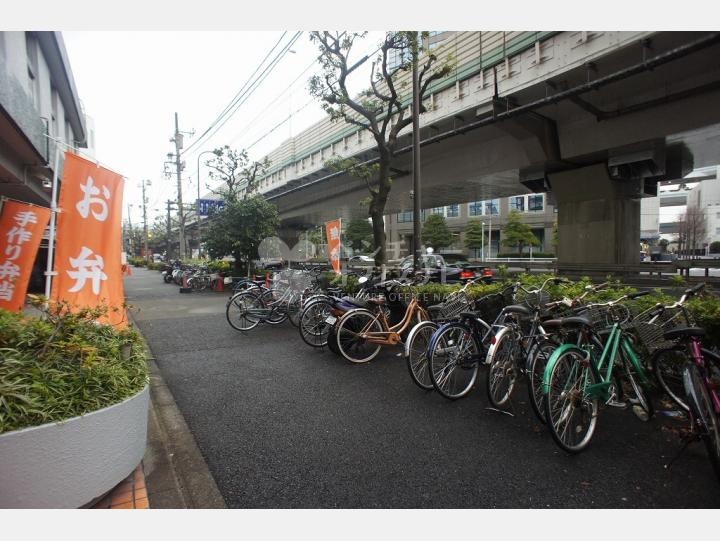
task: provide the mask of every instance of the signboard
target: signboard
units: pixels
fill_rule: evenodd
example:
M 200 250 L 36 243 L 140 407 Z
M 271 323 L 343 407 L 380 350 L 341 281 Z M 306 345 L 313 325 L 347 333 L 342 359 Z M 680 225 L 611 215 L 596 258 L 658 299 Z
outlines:
M 203 216 L 209 216 L 211 209 L 219 211 L 224 209 L 225 205 L 225 201 L 221 200 L 201 199 L 197 199 L 197 207 L 198 215 Z

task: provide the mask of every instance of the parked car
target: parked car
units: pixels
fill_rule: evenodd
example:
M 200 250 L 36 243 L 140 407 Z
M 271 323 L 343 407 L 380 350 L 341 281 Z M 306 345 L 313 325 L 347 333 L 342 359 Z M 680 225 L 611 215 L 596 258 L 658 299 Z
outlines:
M 435 254 L 424 254 L 421 259 L 421 265 L 422 271 L 428 274 L 430 281 L 439 282 L 457 283 L 462 281 L 460 276 L 461 270 L 457 267 L 448 266 L 442 256 Z M 413 270 L 413 256 L 409 255 L 401 260 L 399 266 L 402 273 Z
M 479 276 L 483 276 L 483 281 L 490 283 L 492 280 L 492 270 L 489 266 L 475 264 L 469 261 L 466 256 L 462 254 L 453 253 L 451 254 L 441 254 L 448 266 L 458 267 L 461 271 L 461 279 L 464 280 L 473 279 Z
M 375 265 L 375 261 L 372 257 L 365 255 L 358 255 L 350 257 L 347 261 L 347 265 L 349 268 L 356 267 L 372 267 Z

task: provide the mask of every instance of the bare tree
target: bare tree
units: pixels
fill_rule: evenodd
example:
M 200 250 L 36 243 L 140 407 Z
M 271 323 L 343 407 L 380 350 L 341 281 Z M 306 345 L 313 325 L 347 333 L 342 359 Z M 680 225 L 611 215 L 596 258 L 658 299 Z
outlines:
M 319 50 L 318 60 L 322 67 L 322 74 L 310 78 L 309 93 L 321 101 L 323 108 L 333 121 L 341 120 L 369 131 L 376 143 L 380 161 L 373 167 L 365 167 L 353 160 L 335 164 L 335 168 L 347 169 L 350 174 L 363 179 L 366 183 L 370 196 L 368 200 L 368 213 L 372 220 L 376 264 L 381 265 L 386 261 L 384 219 L 385 207 L 392 184 L 391 173 L 391 163 L 397 148 L 398 136 L 403 129 L 412 124 L 412 118 L 408 106 L 411 93 L 408 77 L 402 78 L 402 74 L 410 71 L 414 54 L 419 55 L 420 99 L 421 103 L 431 83 L 446 76 L 452 69 L 450 60 L 438 66 L 437 57 L 431 53 L 423 51 L 419 43 L 417 32 L 388 32 L 369 71 L 369 87 L 357 97 L 351 97 L 348 88 L 348 77 L 354 70 L 367 63 L 368 55 L 349 66 L 349 60 L 355 40 L 365 37 L 366 33 L 316 31 L 311 33 L 311 41 L 317 45 Z M 400 61 L 391 68 L 391 55 Z
M 695 251 L 705 238 L 707 231 L 707 221 L 705 212 L 700 208 L 696 206 L 688 206 L 686 210 L 678 219 L 678 247 L 680 255 L 685 253 L 688 258 L 695 254 Z
M 221 181 L 222 185 L 218 188 L 214 189 L 207 185 L 211 192 L 217 195 L 221 195 L 228 202 L 244 199 L 256 191 L 259 178 L 264 175 L 270 164 L 267 158 L 261 162 L 250 162 L 247 150 L 235 150 L 226 145 L 212 151 L 215 157 L 205 162 L 210 169 L 209 176 L 212 180 Z

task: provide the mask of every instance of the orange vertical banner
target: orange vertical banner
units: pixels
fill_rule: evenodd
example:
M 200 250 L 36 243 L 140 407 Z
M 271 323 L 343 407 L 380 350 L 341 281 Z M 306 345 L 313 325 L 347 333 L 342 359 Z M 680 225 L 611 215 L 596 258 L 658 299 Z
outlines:
M 124 298 L 121 261 L 121 229 L 123 188 L 124 182 L 122 176 L 71 153 L 66 153 L 58 206 L 60 210 L 57 222 L 57 238 L 51 296 L 53 301 L 65 301 L 75 308 L 106 305 L 110 310 L 102 322 L 121 327 L 127 325 L 126 314 L 123 308 Z
M 24 304 L 28 284 L 38 249 L 45 229 L 50 218 L 50 209 L 10 200 L 5 200 L 0 211 L 0 308 L 15 312 L 21 311 Z
M 341 232 L 341 218 L 325 223 L 326 237 L 328 245 L 328 257 L 333 269 L 336 273 L 340 273 Z

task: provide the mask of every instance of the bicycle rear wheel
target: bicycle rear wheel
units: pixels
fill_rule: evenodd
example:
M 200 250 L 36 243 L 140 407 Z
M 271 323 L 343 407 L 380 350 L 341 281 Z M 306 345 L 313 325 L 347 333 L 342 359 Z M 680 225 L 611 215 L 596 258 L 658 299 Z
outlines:
M 431 381 L 436 390 L 444 397 L 453 400 L 466 396 L 472 388 L 477 378 L 480 361 L 480 349 L 470 328 L 462 323 L 457 322 L 448 324 L 440 328 L 432 338 L 428 354 Z
M 695 424 L 700 428 L 700 435 L 706 446 L 708 454 L 717 478 L 720 480 L 720 420 L 714 406 L 713 401 L 704 379 L 702 369 L 692 362 L 687 362 L 684 368 L 683 378 L 691 414 L 694 418 Z
M 549 374 L 547 391 L 544 404 L 546 418 L 552 437 L 561 448 L 570 453 L 580 452 L 588 445 L 595 431 L 598 411 L 598 399 L 589 395 L 586 391 L 587 387 L 597 383 L 595 376 L 582 350 L 570 349 L 558 357 Z
M 261 318 L 252 310 L 258 310 L 263 308 L 262 304 L 257 296 L 244 292 L 232 296 L 226 306 L 226 318 L 229 324 L 235 329 L 239 331 L 248 331 L 256 327 L 259 323 Z
M 260 294 L 260 302 L 262 307 L 269 310 L 271 312 L 262 320 L 272 325 L 278 325 L 284 322 L 289 317 L 284 306 L 279 305 L 281 301 L 278 300 L 283 296 L 277 290 L 269 289 Z
M 435 323 L 430 321 L 423 321 L 412 328 L 409 334 L 405 349 L 406 353 L 407 365 L 413 382 L 421 388 L 425 390 L 433 390 L 433 385 L 430 376 L 427 353 L 429 343 L 432 336 L 439 326 Z
M 506 327 L 499 332 L 494 343 L 488 353 L 488 361 L 489 367 L 486 382 L 486 388 L 488 399 L 494 408 L 502 408 L 508 401 L 513 393 L 518 372 L 515 358 L 519 352 L 520 347 L 517 342 L 517 338 L 510 328 Z
M 685 364 L 688 360 L 686 352 L 681 349 L 674 348 L 672 349 L 663 349 L 654 353 L 650 363 L 658 383 L 665 393 L 681 408 L 685 411 L 689 411 L 683 379 L 683 373 Z
M 557 347 L 557 344 L 547 339 L 541 339 L 531 350 L 528 357 L 527 378 L 528 376 L 528 391 L 531 405 L 534 412 L 538 419 L 544 424 L 546 423 L 544 400 L 545 396 L 543 386 L 543 377 L 549 358 Z
M 323 300 L 317 300 L 308 304 L 301 313 L 298 327 L 302 339 L 309 345 L 313 347 L 324 347 L 328 342 L 328 337 L 330 329 L 330 325 L 325 321 L 331 312 L 332 305 L 329 301 Z

